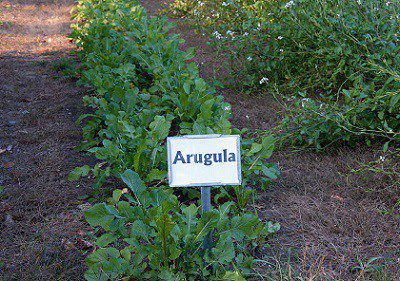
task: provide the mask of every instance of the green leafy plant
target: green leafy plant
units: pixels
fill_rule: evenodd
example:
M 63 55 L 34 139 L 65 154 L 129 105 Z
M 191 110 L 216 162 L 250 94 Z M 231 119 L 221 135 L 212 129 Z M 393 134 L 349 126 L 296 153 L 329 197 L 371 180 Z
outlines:
M 227 202 L 217 208 L 213 208 L 210 212 L 200 215 L 201 209 L 193 204 L 187 206 L 179 202 L 169 187 L 157 188 L 148 188 L 140 179 L 139 175 L 131 170 L 127 170 L 121 177 L 131 192 L 116 189 L 110 202 L 97 204 L 84 214 L 87 220 L 93 227 L 101 226 L 105 233 L 97 239 L 96 245 L 98 249 L 86 258 L 89 269 L 84 276 L 89 280 L 113 280 L 127 276 L 150 280 L 157 278 L 161 280 L 187 280 L 203 278 L 221 277 L 232 271 L 238 270 L 244 274 L 251 271 L 253 261 L 252 252 L 258 245 L 259 237 L 265 238 L 279 229 L 279 224 L 262 224 L 256 215 L 249 213 L 237 213 L 234 202 Z M 203 252 L 202 242 L 205 236 L 212 231 L 213 237 L 213 248 L 207 253 Z
M 78 6 L 74 17 L 76 21 L 85 23 L 75 25 L 73 36 L 79 46 L 83 47 L 79 54 L 83 63 L 80 84 L 96 89 L 95 95 L 84 97 L 85 104 L 96 109 L 95 114 L 84 114 L 77 122 L 86 121 L 83 131 L 85 141 L 81 146 L 81 150 L 87 150 L 103 161 L 93 167 L 92 172 L 100 184 L 110 175 L 117 175 L 128 168 L 133 168 L 148 184 L 163 181 L 166 176 L 166 150 L 163 144 L 167 136 L 183 134 L 225 134 L 236 133 L 244 135 L 245 131 L 240 131 L 231 128 L 229 118 L 231 114 L 230 105 L 223 101 L 222 96 L 214 96 L 215 89 L 198 76 L 198 70 L 195 63 L 185 63 L 194 56 L 194 50 L 180 51 L 178 47 L 180 40 L 176 35 L 169 36 L 168 31 L 170 26 L 166 20 L 148 19 L 143 8 L 131 2 L 127 3 L 110 1 L 94 2 L 83 2 Z M 261 145 L 252 144 L 252 140 L 244 141 L 243 149 L 245 154 L 252 150 L 244 165 L 246 173 L 263 171 L 272 179 L 279 173 L 273 164 L 265 164 L 265 159 L 269 157 L 273 150 L 273 139 L 260 140 L 270 148 L 256 151 Z M 75 180 L 90 173 L 86 166 L 75 170 L 69 177 Z M 267 157 L 259 156 L 265 152 Z M 90 16 L 93 11 L 97 16 Z M 128 17 L 120 17 L 121 13 Z
M 80 1 L 72 15 L 75 22 L 72 38 L 76 41 L 82 63 L 79 74 L 80 84 L 94 90 L 84 100 L 85 104 L 93 108 L 94 113 L 82 115 L 77 122 L 84 122 L 83 135 L 84 141 L 79 148 L 94 155 L 100 162 L 93 167 L 85 166 L 75 168 L 69 175 L 69 180 L 77 180 L 83 176 L 94 175 L 98 187 L 109 177 L 120 179 L 129 189 L 116 189 L 110 199 L 94 206 L 84 216 L 93 227 L 99 227 L 102 234 L 96 241 L 96 249 L 87 259 L 88 270 L 85 275 L 88 280 L 104 280 L 126 278 L 162 279 L 166 280 L 179 279 L 184 280 L 240 277 L 250 270 L 256 248 L 269 235 L 278 230 L 279 225 L 271 223 L 261 223 L 256 215 L 250 212 L 247 203 L 254 191 L 248 192 L 251 186 L 267 186 L 269 181 L 276 178 L 279 172 L 275 165 L 268 162 L 274 148 L 274 138 L 266 136 L 256 140 L 246 136 L 246 132 L 231 128 L 229 120 L 231 114 L 230 105 L 220 96 L 215 95 L 216 90 L 199 77 L 197 66 L 192 62 L 187 62 L 194 57 L 194 50 L 183 51 L 178 48 L 182 40 L 176 35 L 170 35 L 168 19 L 148 18 L 145 11 L 136 1 L 112 0 L 98 1 Z M 243 161 L 245 181 L 242 186 L 234 187 L 236 200 L 226 202 L 202 216 L 193 201 L 186 205 L 178 201 L 173 190 L 165 186 L 167 167 L 165 141 L 167 137 L 184 134 L 241 134 L 243 138 L 242 154 L 247 156 Z M 213 232 L 214 246 L 210 252 L 202 252 L 202 239 L 209 231 Z M 232 197 L 232 192 L 227 191 L 219 197 Z M 245 193 L 245 199 L 240 198 Z

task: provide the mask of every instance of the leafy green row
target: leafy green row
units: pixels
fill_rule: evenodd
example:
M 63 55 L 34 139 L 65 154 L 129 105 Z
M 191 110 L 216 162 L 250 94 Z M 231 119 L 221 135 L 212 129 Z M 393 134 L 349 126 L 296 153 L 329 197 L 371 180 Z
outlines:
M 131 167 L 148 183 L 165 178 L 166 174 L 166 147 L 162 145 L 167 136 L 182 134 L 244 134 L 245 130 L 241 131 L 231 128 L 229 120 L 231 113 L 230 105 L 224 102 L 222 96 L 215 96 L 215 89 L 199 78 L 197 66 L 193 62 L 187 63 L 194 55 L 194 49 L 185 52 L 178 49 L 181 41 L 177 35 L 169 36 L 168 32 L 170 25 L 167 20 L 158 18 L 148 19 L 143 8 L 130 2 L 108 1 L 86 2 L 78 6 L 75 19 L 82 24 L 76 25 L 73 35 L 79 47 L 83 47 L 80 53 L 84 69 L 81 81 L 83 85 L 92 87 L 95 91 L 94 95 L 85 97 L 85 102 L 97 110 L 94 114 L 83 115 L 80 120 L 89 117 L 84 130 L 85 143 L 83 148 L 90 148 L 89 152 L 94 153 L 97 158 L 107 161 L 109 169 L 95 167 L 95 173 L 112 173 L 116 175 Z M 277 170 L 271 165 L 262 167 L 260 160 L 271 157 L 273 147 L 273 138 L 267 137 L 258 144 L 251 140 L 243 140 L 244 169 L 246 174 L 263 173 L 268 177 L 276 178 Z
M 193 204 L 187 206 L 179 202 L 177 197 L 172 194 L 171 189 L 156 189 L 150 193 L 135 171 L 127 170 L 121 177 L 130 189 L 132 193 L 127 193 L 127 189 L 114 191 L 113 197 L 108 204 L 98 204 L 91 208 L 85 215 L 88 222 L 94 226 L 101 226 L 106 232 L 96 240 L 96 246 L 100 247 L 86 259 L 89 269 L 84 276 L 89 280 L 114 280 L 126 277 L 136 277 L 142 280 L 190 280 L 222 278 L 226 280 L 230 280 L 229 276 L 236 276 L 234 280 L 244 280 L 242 274 L 250 273 L 254 265 L 254 260 L 251 249 L 262 245 L 264 238 L 274 233 L 279 229 L 279 225 L 271 223 L 262 224 L 256 215 L 249 213 L 238 214 L 234 202 L 227 202 L 200 217 L 201 209 Z M 213 247 L 210 252 L 204 253 L 202 249 L 202 241 L 209 232 L 213 233 Z
M 252 192 L 247 186 L 251 184 L 265 185 L 280 174 L 275 165 L 266 162 L 275 147 L 273 137 L 265 137 L 258 142 L 245 138 L 242 142 L 244 180 L 242 186 L 233 187 L 233 193 L 226 189 L 215 198 L 231 200 L 200 218 L 199 208 L 194 205 L 187 206 L 179 202 L 171 189 L 165 185 L 167 170 L 165 138 L 169 136 L 184 134 L 243 134 L 247 131 L 232 129 L 229 120 L 231 113 L 230 105 L 224 102 L 222 97 L 214 95 L 216 90 L 199 77 L 197 66 L 192 62 L 187 62 L 194 57 L 194 50 L 181 51 L 178 44 L 183 41 L 176 35 L 169 35 L 170 25 L 166 19 L 149 18 L 143 8 L 134 1 L 116 0 L 81 0 L 74 13 L 75 22 L 73 36 L 77 43 L 82 66 L 80 83 L 94 90 L 92 94 L 84 98 L 85 103 L 94 109 L 94 113 L 83 115 L 78 121 L 86 120 L 83 132 L 85 140 L 81 148 L 93 154 L 102 162 L 91 168 L 87 166 L 76 168 L 70 175 L 71 181 L 92 172 L 100 184 L 108 177 L 112 175 L 123 180 L 129 189 L 117 189 L 106 203 L 96 204 L 86 214 L 87 221 L 94 227 L 100 227 L 103 235 L 96 240 L 97 250 L 86 259 L 89 269 L 85 275 L 88 280 L 104 280 L 135 277 L 142 279 L 187 280 L 227 276 L 239 277 L 251 269 L 253 262 L 252 254 L 256 246 L 280 227 L 276 224 L 261 223 L 257 216 L 245 210 Z M 208 254 L 202 251 L 201 240 L 211 229 L 214 233 L 213 248 Z

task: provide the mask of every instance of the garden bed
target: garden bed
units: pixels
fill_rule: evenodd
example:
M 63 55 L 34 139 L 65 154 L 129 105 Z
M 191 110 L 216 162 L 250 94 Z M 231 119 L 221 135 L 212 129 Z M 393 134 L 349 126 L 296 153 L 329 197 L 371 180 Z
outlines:
M 60 73 L 55 72 L 53 66 L 72 62 L 69 53 L 73 48 L 68 39 L 69 11 L 73 3 L 57 4 L 47 1 L 37 3 L 18 1 L 9 5 L 8 1 L 0 4 L 6 22 L 12 22 L 1 26 L 0 31 L 4 43 L 0 48 L 0 98 L 6 102 L 0 104 L 1 116 L 0 149 L 6 149 L 1 154 L 0 186 L 5 188 L 0 194 L 0 279 L 9 280 L 47 279 L 81 280 L 86 269 L 83 258 L 95 248 L 87 234 L 94 234 L 83 220 L 83 211 L 91 205 L 79 197 L 91 193 L 92 179 L 69 183 L 66 175 L 77 166 L 96 164 L 95 160 L 78 153 L 73 149 L 81 140 L 79 129 L 73 125 L 79 115 L 88 111 L 82 107 L 81 94 L 84 90 L 77 87 L 74 80 L 52 78 Z M 379 162 L 379 167 L 398 167 L 399 163 L 391 160 L 389 155 L 380 150 L 381 144 L 369 146 L 359 143 L 353 148 L 341 146 L 321 152 L 304 149 L 285 149 L 275 152 L 271 159 L 281 169 L 281 176 L 265 190 L 258 190 L 257 201 L 252 205 L 264 221 L 280 222 L 281 230 L 266 242 L 270 245 L 257 250 L 256 257 L 263 261 L 256 265 L 256 280 L 293 280 L 296 276 L 316 280 L 396 280 L 400 278 L 400 232 L 399 209 L 388 212 L 399 199 L 398 187 L 389 188 L 389 175 L 369 173 L 355 174 L 350 170 L 362 167 L 361 163 Z M 276 126 L 283 117 L 284 111 L 280 103 L 268 94 L 242 94 L 235 88 L 216 89 L 232 106 L 233 116 L 231 120 L 234 127 L 268 131 Z M 212 82 L 213 76 L 228 77 L 229 73 L 219 68 L 222 57 L 216 59 L 213 49 L 206 45 L 207 38 L 196 32 L 185 19 L 174 19 L 176 26 L 171 32 L 181 34 L 186 41 L 180 48 L 197 47 L 197 54 L 193 59 L 199 66 L 200 77 Z M 156 16 L 164 6 L 157 0 L 142 1 L 151 16 Z

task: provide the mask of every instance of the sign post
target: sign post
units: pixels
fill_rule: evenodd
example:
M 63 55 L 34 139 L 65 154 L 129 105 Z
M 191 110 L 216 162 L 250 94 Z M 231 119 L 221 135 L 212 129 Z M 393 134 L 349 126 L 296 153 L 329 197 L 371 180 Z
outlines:
M 211 210 L 211 186 L 236 185 L 240 185 L 242 180 L 241 173 L 240 136 L 236 135 L 192 135 L 188 136 L 170 137 L 167 139 L 168 159 L 168 171 L 169 185 L 172 187 L 201 187 L 201 192 L 202 214 Z M 212 234 L 211 232 L 206 235 L 203 244 L 203 249 L 204 253 L 212 247 Z
M 203 214 L 211 210 L 211 187 L 201 187 L 201 196 L 202 210 L 202 214 Z M 205 253 L 206 251 L 211 249 L 212 245 L 212 233 L 210 232 L 204 237 L 203 246 L 203 252 Z

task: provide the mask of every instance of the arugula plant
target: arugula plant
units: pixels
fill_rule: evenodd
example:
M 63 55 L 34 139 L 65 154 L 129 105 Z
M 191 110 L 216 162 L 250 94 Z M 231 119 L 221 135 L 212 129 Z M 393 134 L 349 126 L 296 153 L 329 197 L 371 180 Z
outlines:
M 257 216 L 251 213 L 237 214 L 234 202 L 227 202 L 220 206 L 201 216 L 201 209 L 193 204 L 188 206 L 180 203 L 170 188 L 148 188 L 140 178 L 138 174 L 131 170 L 127 170 L 121 177 L 130 190 L 115 190 L 111 202 L 97 204 L 84 214 L 87 220 L 93 227 L 101 226 L 105 233 L 97 239 L 97 250 L 86 258 L 89 269 L 84 276 L 89 280 L 113 280 L 125 277 L 135 277 L 144 280 L 191 280 L 203 278 L 220 278 L 232 271 L 236 271 L 245 274 L 251 271 L 254 261 L 252 249 L 256 248 L 261 240 L 276 232 L 279 228 L 278 224 L 260 222 Z M 207 253 L 202 252 L 202 240 L 211 230 L 213 234 L 213 248 Z
M 85 122 L 83 130 L 84 141 L 80 148 L 91 153 L 102 162 L 93 167 L 85 166 L 76 168 L 69 176 L 72 181 L 92 173 L 97 179 L 100 186 L 107 177 L 113 176 L 123 181 L 130 189 L 116 189 L 108 201 L 93 206 L 84 216 L 93 227 L 100 227 L 103 234 L 96 241 L 97 248 L 86 260 L 89 269 L 84 276 L 89 280 L 112 280 L 124 278 L 183 280 L 222 278 L 229 276 L 240 277 L 251 269 L 255 249 L 269 235 L 278 230 L 278 224 L 260 222 L 257 216 L 246 210 L 250 196 L 248 185 L 265 185 L 280 173 L 275 166 L 267 162 L 274 148 L 274 138 L 266 137 L 257 142 L 248 137 L 243 141 L 242 154 L 247 156 L 243 161 L 245 180 L 243 186 L 235 187 L 236 200 L 227 202 L 201 217 L 199 207 L 192 204 L 188 206 L 179 202 L 173 190 L 164 185 L 167 172 L 165 140 L 167 136 L 186 134 L 216 134 L 247 133 L 232 128 L 229 119 L 231 114 L 230 105 L 217 95 L 215 89 L 199 77 L 197 66 L 189 61 L 194 55 L 194 50 L 183 51 L 178 48 L 182 41 L 178 36 L 169 34 L 170 25 L 166 19 L 148 18 L 145 11 L 136 1 L 114 0 L 81 0 L 73 13 L 75 23 L 72 38 L 76 41 L 82 63 L 79 83 L 93 90 L 84 100 L 85 104 L 93 108 L 95 113 L 82 115 L 77 122 Z M 203 253 L 201 245 L 203 237 L 212 229 L 214 236 L 214 247 L 209 253 Z
M 126 3 L 122 1 L 86 1 L 78 5 L 75 18 L 78 23 L 72 36 L 82 48 L 79 54 L 83 63 L 81 84 L 95 89 L 93 95 L 84 98 L 85 104 L 96 109 L 95 114 L 82 115 L 78 122 L 86 121 L 83 131 L 85 141 L 80 148 L 90 152 L 103 162 L 92 169 L 93 174 L 98 179 L 100 185 L 110 174 L 115 176 L 131 167 L 148 183 L 162 181 L 166 176 L 166 149 L 163 144 L 167 136 L 185 134 L 230 134 L 232 131 L 229 119 L 231 115 L 230 105 L 223 101 L 222 96 L 215 96 L 215 89 L 198 76 L 197 66 L 193 62 L 187 63 L 194 55 L 194 50 L 182 51 L 178 48 L 181 41 L 176 35 L 169 36 L 169 25 L 167 21 L 156 18 L 148 19 L 143 8 L 132 2 Z M 258 157 L 257 163 L 244 161 L 244 170 L 263 170 L 268 177 L 275 178 L 278 172 L 273 164 L 264 165 L 263 157 Z M 90 172 L 86 168 L 76 168 L 69 178 L 76 179 Z M 261 152 L 251 145 L 253 140 L 244 140 L 244 152 L 252 150 L 251 155 Z M 266 154 L 272 154 L 272 146 Z M 269 145 L 274 142 L 268 139 Z

